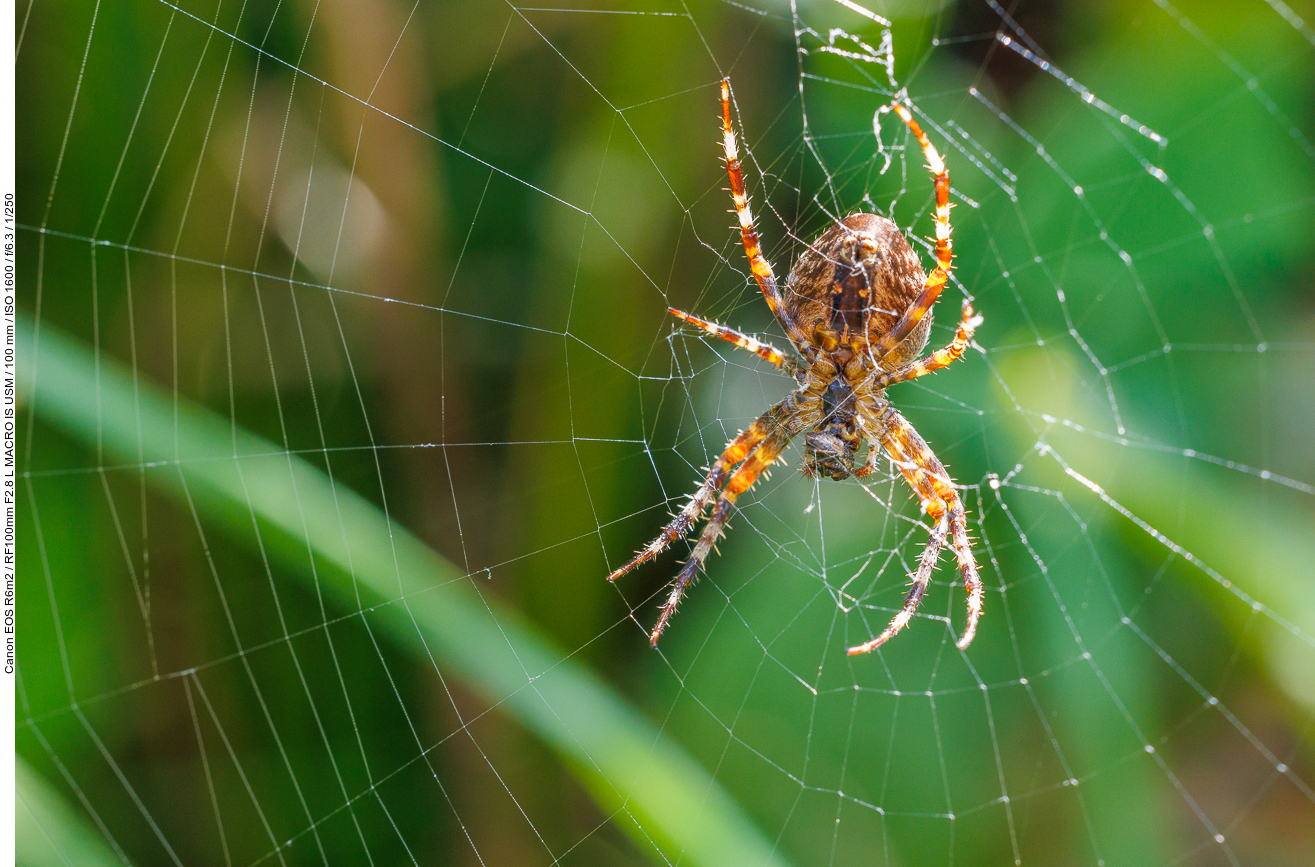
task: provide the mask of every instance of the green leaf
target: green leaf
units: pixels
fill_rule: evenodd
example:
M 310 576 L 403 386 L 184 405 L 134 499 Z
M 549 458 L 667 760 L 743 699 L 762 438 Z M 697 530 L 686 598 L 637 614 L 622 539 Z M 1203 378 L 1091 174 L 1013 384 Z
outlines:
M 16 837 L 15 862 L 28 867 L 79 865 L 83 867 L 99 867 L 103 865 L 118 865 L 122 862 L 86 820 L 67 805 L 58 791 L 48 783 L 22 759 L 16 761 Z

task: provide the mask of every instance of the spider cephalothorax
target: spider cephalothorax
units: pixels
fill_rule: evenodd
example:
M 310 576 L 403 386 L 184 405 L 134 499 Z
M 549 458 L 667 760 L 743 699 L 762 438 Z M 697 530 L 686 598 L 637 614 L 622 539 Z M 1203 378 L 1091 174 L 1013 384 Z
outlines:
M 796 261 L 782 293 L 771 266 L 761 251 L 745 189 L 731 117 L 729 80 L 721 84 L 723 144 L 732 194 L 749 263 L 767 303 L 804 360 L 797 359 L 742 333 L 671 308 L 670 313 L 794 373 L 798 387 L 729 443 L 687 505 L 652 543 L 608 577 L 612 581 L 651 558 L 689 531 L 711 505 L 712 516 L 676 579 L 650 637 L 654 646 L 726 524 L 736 498 L 750 487 L 796 436 L 804 435 L 804 472 L 840 480 L 872 474 L 880 451 L 885 451 L 913 489 L 934 525 L 903 606 L 880 635 L 849 650 L 851 654 L 870 652 L 907 625 L 926 590 L 942 547 L 950 545 L 968 595 L 968 622 L 956 645 L 965 649 L 973 639 L 981 610 L 982 586 L 967 534 L 965 510 L 950 476 L 923 439 L 885 398 L 886 387 L 940 370 L 961 356 L 980 320 L 966 303 L 952 343 L 921 359 L 932 322 L 931 309 L 947 281 L 952 255 L 949 218 L 949 175 L 940 156 L 902 102 L 891 105 L 920 144 L 936 182 L 936 268 L 926 276 L 916 254 L 892 220 L 868 213 L 853 213 L 828 228 Z M 856 456 L 866 440 L 868 447 L 864 461 L 856 466 Z
M 810 475 L 823 475 L 840 482 L 855 473 L 854 460 L 863 439 L 857 422 L 853 387 L 842 377 L 837 377 L 830 382 L 822 395 L 822 409 L 825 419 L 818 428 L 805 434 L 803 470 Z
M 907 310 L 922 290 L 926 279 L 916 255 L 893 222 L 877 215 L 857 212 L 829 228 L 799 257 L 787 280 L 784 303 L 785 311 L 809 337 L 811 345 L 838 371 L 821 394 L 824 422 L 805 435 L 804 471 L 842 481 L 855 473 L 854 458 L 864 439 L 858 417 L 858 401 L 874 371 L 885 369 L 870 350 L 895 324 L 901 311 Z M 890 364 L 897 366 L 920 352 L 927 341 L 931 320 L 930 311 L 890 355 Z

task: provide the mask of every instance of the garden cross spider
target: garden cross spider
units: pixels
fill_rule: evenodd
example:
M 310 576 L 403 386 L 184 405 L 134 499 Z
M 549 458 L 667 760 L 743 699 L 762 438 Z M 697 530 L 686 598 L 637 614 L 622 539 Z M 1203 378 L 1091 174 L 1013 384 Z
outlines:
M 908 624 L 924 595 L 943 546 L 949 542 L 967 593 L 967 624 L 956 645 L 961 651 L 973 641 L 982 607 L 982 585 L 967 532 L 965 508 L 946 469 L 919 434 L 885 398 L 886 387 L 935 372 L 960 358 L 981 320 L 966 302 L 953 341 L 925 357 L 918 358 L 928 340 L 933 306 L 947 282 L 951 261 L 949 178 L 943 159 L 899 98 L 891 106 L 918 141 L 935 180 L 936 267 L 926 276 L 915 253 L 892 220 L 868 213 L 853 213 L 826 230 L 797 260 L 782 291 L 761 249 L 748 201 L 732 123 L 729 78 L 721 81 L 721 118 L 726 167 L 748 261 L 767 304 L 804 360 L 799 360 L 738 331 L 669 308 L 670 314 L 752 352 L 792 374 L 799 386 L 732 440 L 714 463 L 701 486 L 660 535 L 607 578 L 612 582 L 686 535 L 711 504 L 713 514 L 675 580 L 649 639 L 654 647 L 725 526 L 734 503 L 800 433 L 804 435 L 804 471 L 838 480 L 872 474 L 881 448 L 900 470 L 934 524 L 902 607 L 879 636 L 848 650 L 850 656 L 874 650 Z M 864 462 L 856 467 L 856 455 L 866 439 L 870 443 Z

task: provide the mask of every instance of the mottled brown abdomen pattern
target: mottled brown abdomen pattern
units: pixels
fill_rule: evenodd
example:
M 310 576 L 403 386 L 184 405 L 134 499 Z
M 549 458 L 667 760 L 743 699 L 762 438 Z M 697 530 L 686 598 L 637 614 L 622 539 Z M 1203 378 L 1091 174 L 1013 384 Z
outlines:
M 865 345 L 874 345 L 897 324 L 922 291 L 927 278 L 917 257 L 894 222 L 877 214 L 855 213 L 827 229 L 804 251 L 791 270 L 785 292 L 786 310 L 805 333 L 834 338 L 839 345 L 852 345 L 859 353 Z M 927 343 L 931 320 L 930 312 L 885 362 L 897 366 L 917 356 Z

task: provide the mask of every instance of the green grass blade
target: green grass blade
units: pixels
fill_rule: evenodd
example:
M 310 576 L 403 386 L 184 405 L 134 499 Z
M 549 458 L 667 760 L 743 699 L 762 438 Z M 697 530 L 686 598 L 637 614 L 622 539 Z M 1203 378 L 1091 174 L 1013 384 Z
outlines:
M 82 867 L 109 867 L 123 863 L 109 847 L 103 838 L 79 812 L 71 808 L 57 790 L 47 782 L 25 762 L 20 759 L 16 761 L 16 835 L 15 862 L 26 867 L 66 867 L 73 864 Z
M 40 418 L 93 449 L 102 448 L 105 462 L 164 464 L 147 474 L 153 483 L 193 504 L 201 518 L 252 544 L 257 524 L 265 554 L 295 574 L 311 581 L 312 555 L 321 589 L 345 612 L 365 611 L 369 623 L 419 659 L 461 679 L 499 711 L 523 725 L 556 751 L 597 801 L 657 861 L 654 843 L 670 858 L 697 865 L 784 865 L 785 860 L 709 773 L 587 668 L 571 660 L 514 612 L 481 595 L 469 579 L 365 499 L 277 445 L 234 427 L 224 418 L 142 382 L 136 394 L 130 372 L 43 323 L 38 336 L 29 320 L 20 318 L 18 336 L 24 379 L 36 376 L 35 390 L 28 381 L 23 395 Z

